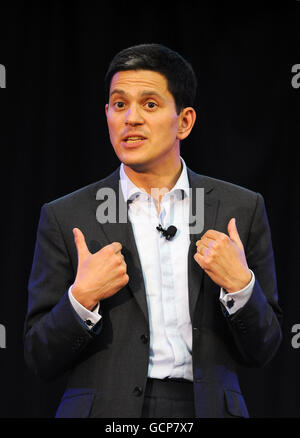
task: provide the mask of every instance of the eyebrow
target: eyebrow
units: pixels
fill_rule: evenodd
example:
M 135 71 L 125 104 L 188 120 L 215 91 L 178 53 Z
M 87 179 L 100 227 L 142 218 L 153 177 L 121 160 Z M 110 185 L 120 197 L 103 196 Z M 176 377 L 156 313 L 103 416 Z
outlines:
M 164 99 L 162 95 L 157 92 L 153 90 L 149 90 L 147 91 L 143 91 L 141 94 L 142 97 L 149 96 L 156 96 L 161 99 L 163 100 Z M 128 94 L 123 90 L 121 89 L 115 89 L 110 93 L 110 97 L 115 94 L 126 95 Z
M 119 89 L 115 89 L 110 93 L 110 97 L 111 96 L 115 94 L 119 94 L 124 95 L 126 94 L 123 90 Z

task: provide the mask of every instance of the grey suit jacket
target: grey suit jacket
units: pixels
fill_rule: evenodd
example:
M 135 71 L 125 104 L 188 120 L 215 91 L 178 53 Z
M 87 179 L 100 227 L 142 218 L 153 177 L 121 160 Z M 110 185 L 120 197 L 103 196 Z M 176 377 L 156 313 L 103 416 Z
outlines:
M 65 373 L 68 377 L 66 390 L 57 411 L 57 417 L 140 417 L 142 409 L 149 359 L 149 324 L 145 290 L 141 266 L 130 222 L 100 224 L 95 217 L 100 201 L 95 198 L 99 188 L 110 187 L 119 195 L 119 168 L 113 174 L 102 180 L 43 206 L 38 227 L 35 253 L 29 283 L 29 300 L 24 332 L 25 358 L 28 365 L 36 374 L 47 380 L 53 379 Z M 278 305 L 276 279 L 270 230 L 262 196 L 238 186 L 197 174 L 188 169 L 189 184 L 194 191 L 196 187 L 205 188 L 204 229 L 199 235 L 191 234 L 191 241 L 188 264 L 189 286 L 189 307 L 193 330 L 193 366 L 196 417 L 248 417 L 248 411 L 240 389 L 237 373 L 237 365 L 261 366 L 271 360 L 278 348 L 282 337 L 280 325 L 281 311 Z M 72 230 L 76 226 L 84 233 L 89 250 L 94 253 L 104 246 L 114 241 L 121 242 L 130 280 L 128 284 L 112 297 L 101 301 L 101 320 L 92 330 L 88 330 L 73 309 L 68 298 L 67 292 L 75 277 L 77 268 L 77 257 Z M 195 243 L 207 229 L 215 229 L 227 234 L 227 224 L 232 217 L 236 217 L 238 230 L 244 246 L 249 267 L 254 272 L 256 279 L 252 295 L 246 305 L 230 317 L 219 301 L 219 287 L 206 275 L 193 258 L 196 248 Z

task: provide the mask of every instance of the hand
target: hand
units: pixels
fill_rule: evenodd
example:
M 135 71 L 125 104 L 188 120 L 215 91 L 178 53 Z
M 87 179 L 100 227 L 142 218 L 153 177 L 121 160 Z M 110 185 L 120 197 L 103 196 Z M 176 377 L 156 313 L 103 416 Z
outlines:
M 248 267 L 244 251 L 244 248 L 237 231 L 235 219 L 233 217 L 228 224 L 228 232 L 229 236 L 215 230 L 209 230 L 204 234 L 200 240 L 196 242 L 197 251 L 194 257 L 196 261 L 215 283 L 224 288 L 226 292 L 230 293 L 238 291 L 244 288 L 251 280 L 251 272 Z
M 121 252 L 122 246 L 119 242 L 114 242 L 104 247 L 94 254 L 90 253 L 85 241 L 84 235 L 78 228 L 74 228 L 73 231 L 75 243 L 77 249 L 78 261 L 78 266 L 75 281 L 72 287 L 72 293 L 75 299 L 87 309 L 91 310 L 97 305 L 100 300 L 112 296 L 128 283 L 129 278 L 126 272 L 127 268 L 124 258 Z

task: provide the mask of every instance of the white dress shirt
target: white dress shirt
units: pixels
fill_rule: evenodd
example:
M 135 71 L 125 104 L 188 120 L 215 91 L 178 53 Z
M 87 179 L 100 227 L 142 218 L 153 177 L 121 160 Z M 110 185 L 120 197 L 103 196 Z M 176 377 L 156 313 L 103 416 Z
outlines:
M 131 222 L 143 272 L 150 325 L 150 353 L 148 373 L 148 377 L 162 379 L 166 377 L 193 380 L 192 367 L 192 329 L 189 311 L 188 286 L 188 252 L 190 244 L 189 223 L 189 182 L 185 163 L 181 158 L 183 166 L 181 174 L 171 191 L 166 191 L 161 200 L 159 214 L 152 196 L 136 186 L 126 175 L 122 164 L 120 168 L 121 187 L 125 201 L 130 201 L 128 205 L 128 215 Z M 251 295 L 255 279 L 253 272 L 251 282 L 242 290 L 228 295 L 221 287 L 220 300 L 226 308 L 229 314 L 234 313 L 246 303 Z M 72 305 L 82 320 L 88 323 L 87 327 L 91 328 L 101 317 L 98 312 L 99 306 L 91 312 L 80 304 L 73 296 L 70 287 L 69 296 Z M 177 231 L 172 240 L 168 240 L 155 228 L 160 224 L 165 229 L 172 225 L 176 226 Z

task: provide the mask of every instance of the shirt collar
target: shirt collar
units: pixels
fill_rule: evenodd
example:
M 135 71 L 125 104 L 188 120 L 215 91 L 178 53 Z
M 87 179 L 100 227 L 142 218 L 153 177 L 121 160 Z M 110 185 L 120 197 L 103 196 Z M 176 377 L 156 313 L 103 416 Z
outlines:
M 149 196 L 145 191 L 135 185 L 126 174 L 124 170 L 124 166 L 121 162 L 120 171 L 120 175 L 121 187 L 125 202 L 133 199 L 139 195 L 142 194 Z M 186 165 L 183 159 L 180 157 L 183 167 L 180 175 L 174 187 L 167 193 L 181 193 L 186 196 L 189 196 L 189 183 Z

